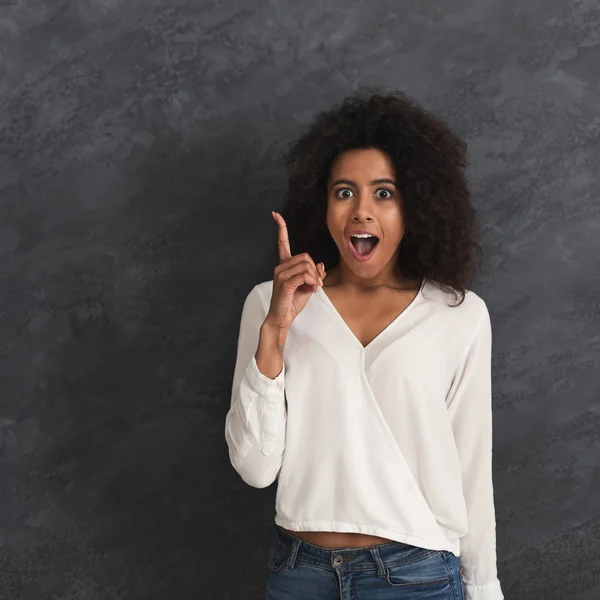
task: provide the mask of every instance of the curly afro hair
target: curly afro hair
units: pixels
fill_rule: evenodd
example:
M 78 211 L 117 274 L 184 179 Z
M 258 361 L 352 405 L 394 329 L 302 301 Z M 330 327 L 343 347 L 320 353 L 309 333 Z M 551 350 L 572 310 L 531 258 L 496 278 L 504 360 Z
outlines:
M 400 244 L 397 271 L 404 278 L 412 280 L 423 277 L 436 282 L 442 290 L 460 294 L 460 305 L 476 274 L 475 254 L 483 255 L 478 240 L 478 225 L 465 174 L 467 164 L 466 143 L 450 130 L 444 121 L 422 108 L 416 101 L 399 91 L 384 93 L 378 88 L 363 87 L 329 110 L 319 113 L 306 133 L 291 143 L 282 156 L 289 173 L 288 187 L 284 197 L 285 203 L 281 213 L 287 223 L 292 255 L 307 251 L 316 263 L 322 261 L 327 270 L 339 264 L 339 252 L 325 224 L 327 205 L 327 183 L 332 163 L 337 155 L 347 150 L 376 148 L 388 154 L 395 168 L 397 187 L 403 198 L 405 227 L 405 234 Z

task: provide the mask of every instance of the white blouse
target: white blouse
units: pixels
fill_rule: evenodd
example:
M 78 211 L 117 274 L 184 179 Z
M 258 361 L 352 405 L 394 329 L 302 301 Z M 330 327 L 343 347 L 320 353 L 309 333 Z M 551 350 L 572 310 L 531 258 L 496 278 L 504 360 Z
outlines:
M 500 600 L 504 598 L 497 575 L 495 513 L 492 477 L 491 321 L 485 301 L 470 289 L 460 307 L 449 306 L 453 297 L 426 279 L 412 303 L 366 347 L 354 335 L 321 287 L 291 325 L 284 348 L 282 372 L 273 380 L 259 372 L 255 358 L 261 326 L 269 309 L 273 280 L 258 283 L 246 297 L 242 312 L 230 408 L 225 421 L 225 437 L 232 465 L 247 484 L 262 489 L 277 480 L 275 523 L 293 531 L 352 532 L 378 536 L 427 549 L 448 550 L 461 557 L 461 578 L 466 600 Z

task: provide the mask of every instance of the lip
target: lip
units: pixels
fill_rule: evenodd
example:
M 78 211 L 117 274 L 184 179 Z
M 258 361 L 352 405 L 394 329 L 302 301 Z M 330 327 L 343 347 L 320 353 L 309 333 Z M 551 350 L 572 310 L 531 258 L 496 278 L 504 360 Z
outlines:
M 371 231 L 364 229 L 353 229 L 349 231 L 348 230 L 347 236 L 349 239 L 352 234 L 367 234 L 371 235 L 375 237 L 379 240 L 380 239 L 378 235 Z
M 359 262 L 364 262 L 370 259 L 375 253 L 379 244 L 378 242 L 373 249 L 369 254 L 365 255 L 359 255 L 353 245 L 350 239 L 350 235 L 348 238 L 347 243 L 355 259 Z M 369 233 L 371 232 L 363 231 L 359 233 Z M 358 231 L 354 231 L 353 233 L 358 233 Z

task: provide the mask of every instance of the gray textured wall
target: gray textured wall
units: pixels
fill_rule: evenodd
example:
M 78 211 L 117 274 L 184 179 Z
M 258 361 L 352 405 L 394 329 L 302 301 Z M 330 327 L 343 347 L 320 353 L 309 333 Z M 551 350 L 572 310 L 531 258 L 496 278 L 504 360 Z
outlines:
M 229 465 L 223 436 L 242 300 L 253 284 L 271 277 L 270 245 L 276 233 L 269 210 L 279 207 L 286 176 L 277 160 L 282 147 L 320 111 L 364 83 L 403 89 L 446 118 L 470 144 L 472 187 L 485 232 L 486 263 L 476 290 L 489 304 L 494 329 L 495 477 L 500 577 L 508 600 L 597 600 L 600 596 L 600 179 L 600 2 L 589 0 L 454 0 L 450 2 L 271 1 L 221 2 L 142 0 L 3 0 L 0 4 L 0 445 L 0 600 L 261 599 L 273 516 L 275 486 L 262 491 L 247 487 Z

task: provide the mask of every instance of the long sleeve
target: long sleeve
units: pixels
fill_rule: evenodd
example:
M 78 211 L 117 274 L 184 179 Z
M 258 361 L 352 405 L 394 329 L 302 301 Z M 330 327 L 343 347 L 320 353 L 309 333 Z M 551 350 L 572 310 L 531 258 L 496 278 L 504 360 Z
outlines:
M 285 394 L 284 388 L 285 366 L 275 379 L 270 379 L 259 371 L 255 357 L 258 346 L 261 326 L 267 314 L 260 295 L 259 286 L 255 286 L 248 295 L 244 303 L 239 331 L 236 361 L 233 380 L 230 407 L 225 420 L 225 437 L 232 465 L 247 484 L 259 488 L 267 487 L 275 480 L 280 469 L 285 445 L 286 419 Z
M 492 393 L 491 378 L 492 336 L 490 316 L 484 303 L 484 312 L 475 331 L 465 359 L 458 370 L 447 399 L 448 410 L 461 466 L 463 488 L 468 518 L 468 531 L 461 539 L 461 578 L 465 594 L 465 600 L 500 600 L 504 598 L 497 575 L 496 538 L 496 527 L 492 475 Z

